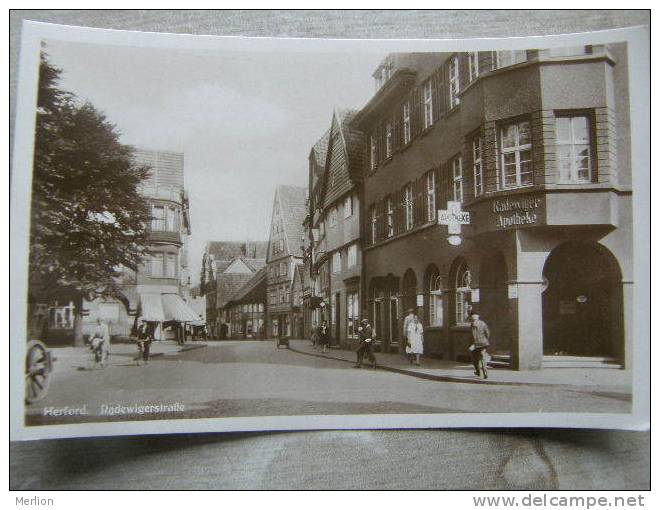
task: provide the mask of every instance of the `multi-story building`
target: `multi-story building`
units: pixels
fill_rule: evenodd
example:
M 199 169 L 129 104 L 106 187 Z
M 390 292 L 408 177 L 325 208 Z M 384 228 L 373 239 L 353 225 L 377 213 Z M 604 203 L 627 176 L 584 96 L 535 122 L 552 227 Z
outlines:
M 267 333 L 274 337 L 284 336 L 291 337 L 294 332 L 293 325 L 299 312 L 293 310 L 292 290 L 293 278 L 296 266 L 303 263 L 303 253 L 304 233 L 303 224 L 306 214 L 306 198 L 307 188 L 281 185 L 276 188 L 273 205 L 267 259 Z
M 362 172 L 362 134 L 349 124 L 356 112 L 349 110 L 335 110 L 329 131 L 324 166 L 310 192 L 315 210 L 312 218 L 313 236 L 312 274 L 318 280 L 317 295 L 323 299 L 322 314 L 330 327 L 331 344 L 344 344 L 356 338 L 360 312 L 361 276 L 360 215 L 361 199 L 359 189 Z
M 206 320 L 210 338 L 223 339 L 229 337 L 229 324 L 226 319 L 223 309 L 230 299 L 233 293 L 244 284 L 260 269 L 265 265 L 267 242 L 263 241 L 211 241 L 206 244 L 202 260 L 202 267 L 200 277 L 200 293 L 206 297 Z
M 152 219 L 149 228 L 149 256 L 136 271 L 125 269 L 120 277 L 124 297 L 123 301 L 112 299 L 98 299 L 90 303 L 84 303 L 83 314 L 85 318 L 83 322 L 84 333 L 89 334 L 93 328 L 97 318 L 106 319 L 113 335 L 129 335 L 134 325 L 136 315 L 159 324 L 155 334 L 157 338 L 175 338 L 181 330 L 174 328 L 162 332 L 160 325 L 164 322 L 192 322 L 200 320 L 198 315 L 185 303 L 189 296 L 190 281 L 187 258 L 187 244 L 190 233 L 189 203 L 184 184 L 184 155 L 177 152 L 136 149 L 133 157 L 137 164 L 151 167 L 150 177 L 140 185 L 140 193 L 150 201 Z
M 266 268 L 263 267 L 247 279 L 242 275 L 234 275 L 225 282 L 219 282 L 221 286 L 227 283 L 225 290 L 229 292 L 229 286 L 237 287 L 223 306 L 220 312 L 224 321 L 228 326 L 227 338 L 238 339 L 265 339 L 266 278 Z
M 468 312 L 477 310 L 492 329 L 492 351 L 518 369 L 534 369 L 555 364 L 617 363 L 629 368 L 632 312 L 632 227 L 630 137 L 625 46 L 609 45 L 543 50 L 390 55 L 376 71 L 377 91 L 350 124 L 365 133 L 364 168 L 363 274 L 367 288 L 366 305 L 384 350 L 402 350 L 402 318 L 407 308 L 417 309 L 425 327 L 426 352 L 452 360 L 467 355 L 470 339 Z

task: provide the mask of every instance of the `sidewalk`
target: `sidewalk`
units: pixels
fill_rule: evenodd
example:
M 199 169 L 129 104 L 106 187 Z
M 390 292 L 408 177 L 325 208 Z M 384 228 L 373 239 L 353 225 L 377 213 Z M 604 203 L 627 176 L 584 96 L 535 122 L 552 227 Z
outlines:
M 376 357 L 378 369 L 394 372 L 425 379 L 449 382 L 498 385 L 563 385 L 589 387 L 590 391 L 601 388 L 619 393 L 632 393 L 632 375 L 629 370 L 606 368 L 548 368 L 532 371 L 517 371 L 505 368 L 489 368 L 487 381 L 474 375 L 474 368 L 469 364 L 422 357 L 420 368 L 411 364 L 403 354 L 376 353 Z M 290 349 L 297 353 L 337 360 L 354 364 L 356 360 L 356 352 L 343 349 L 330 349 L 323 353 L 320 349 L 314 350 L 309 340 L 290 340 Z M 368 364 L 364 364 L 362 369 L 367 369 Z
M 86 367 L 90 358 L 88 347 L 51 347 L 50 350 L 54 358 L 54 369 L 76 367 Z M 150 350 L 150 358 L 157 358 L 166 355 L 172 355 L 194 349 L 206 347 L 206 342 L 202 341 L 189 342 L 183 345 L 179 345 L 175 341 L 167 340 L 165 341 L 153 341 Z M 110 350 L 109 365 L 115 364 L 118 358 L 124 361 L 133 360 L 137 355 L 137 344 L 121 343 L 110 345 Z

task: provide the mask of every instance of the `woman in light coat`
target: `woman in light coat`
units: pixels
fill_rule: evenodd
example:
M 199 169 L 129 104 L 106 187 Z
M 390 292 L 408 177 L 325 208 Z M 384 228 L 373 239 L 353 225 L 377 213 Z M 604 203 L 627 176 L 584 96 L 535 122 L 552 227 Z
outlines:
M 423 327 L 417 315 L 414 315 L 412 320 L 408 321 L 407 324 L 406 336 L 407 340 L 406 353 L 411 355 L 411 364 L 413 361 L 413 354 L 415 359 L 415 363 L 418 367 L 420 364 L 420 357 L 423 353 Z

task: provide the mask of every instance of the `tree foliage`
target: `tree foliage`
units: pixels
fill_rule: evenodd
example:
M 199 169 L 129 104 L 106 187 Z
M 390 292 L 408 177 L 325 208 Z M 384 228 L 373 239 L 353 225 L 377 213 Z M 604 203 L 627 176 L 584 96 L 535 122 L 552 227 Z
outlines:
M 40 68 L 33 175 L 31 217 L 30 290 L 39 294 L 57 289 L 77 290 L 87 298 L 118 293 L 117 280 L 121 267 L 136 269 L 147 251 L 147 225 L 150 219 L 149 203 L 138 193 L 138 185 L 149 176 L 149 168 L 137 166 L 132 159 L 132 147 L 120 143 L 117 129 L 90 102 L 81 102 L 72 94 L 57 88 L 61 71 L 51 65 L 46 55 L 42 52 Z

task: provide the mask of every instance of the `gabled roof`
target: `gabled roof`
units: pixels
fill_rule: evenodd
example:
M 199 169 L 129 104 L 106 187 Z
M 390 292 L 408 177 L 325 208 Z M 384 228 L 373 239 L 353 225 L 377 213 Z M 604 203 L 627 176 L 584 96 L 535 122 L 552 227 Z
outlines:
M 325 166 L 324 201 L 324 207 L 328 207 L 335 201 L 350 190 L 361 180 L 362 172 L 363 146 L 364 140 L 362 132 L 350 126 L 351 122 L 358 110 L 337 108 L 334 112 L 331 126 Z M 343 167 L 334 169 L 335 175 L 335 181 L 339 184 L 334 188 L 330 189 L 328 183 L 334 151 L 343 151 L 345 163 Z
M 217 281 L 217 295 L 216 308 L 223 308 L 231 299 L 234 294 L 255 275 L 253 274 L 243 274 L 239 273 L 235 274 L 223 274 L 218 276 Z
M 316 163 L 322 168 L 325 164 L 328 144 L 330 132 L 329 128 L 324 134 L 313 146 L 310 153 L 310 156 L 315 158 Z
M 246 282 L 234 292 L 229 301 L 240 301 L 248 298 L 255 297 L 258 292 L 265 302 L 266 294 L 266 277 L 267 273 L 265 266 L 252 276 L 252 278 Z
M 244 257 L 258 259 L 265 258 L 267 253 L 268 245 L 268 241 L 208 241 L 206 247 L 206 253 L 213 256 L 216 261 L 221 261 L 223 260 L 230 261 L 237 257 Z
M 307 193 L 307 187 L 281 185 L 276 188 L 274 208 L 278 208 L 280 217 L 284 228 L 285 249 L 281 256 L 295 256 L 302 257 L 301 240 L 304 233 L 303 222 L 307 213 L 306 207 Z

